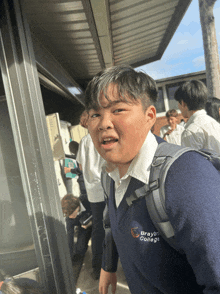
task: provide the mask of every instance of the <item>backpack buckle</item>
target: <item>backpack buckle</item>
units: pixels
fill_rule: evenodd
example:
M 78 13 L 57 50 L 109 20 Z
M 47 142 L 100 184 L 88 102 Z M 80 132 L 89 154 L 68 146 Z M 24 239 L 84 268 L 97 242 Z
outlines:
M 154 167 L 156 167 L 163 164 L 166 160 L 167 158 L 167 156 L 161 156 L 157 157 L 153 160 L 152 165 Z
M 160 184 L 159 178 L 149 183 L 149 187 L 150 191 L 151 191 L 155 190 L 159 188 Z

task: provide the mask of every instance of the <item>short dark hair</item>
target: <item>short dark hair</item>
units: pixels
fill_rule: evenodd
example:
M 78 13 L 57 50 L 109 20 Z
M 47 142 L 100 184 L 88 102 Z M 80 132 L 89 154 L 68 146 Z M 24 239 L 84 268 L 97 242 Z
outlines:
M 177 117 L 178 115 L 178 113 L 176 109 L 170 109 L 172 110 L 168 110 L 166 113 L 166 116 L 167 118 L 172 117 Z
M 189 110 L 198 110 L 203 109 L 205 108 L 205 104 L 207 100 L 208 94 L 207 88 L 204 83 L 198 80 L 190 80 L 185 82 L 176 90 L 176 91 L 174 95 L 175 100 L 179 102 L 180 104 L 182 100 L 187 106 Z
M 85 102 L 86 110 L 88 111 L 91 109 L 99 109 L 100 105 L 99 99 L 103 93 L 108 101 L 109 99 L 106 93 L 110 84 L 113 84 L 117 86 L 118 94 L 118 98 L 122 101 L 128 102 L 128 99 L 132 99 L 136 101 L 140 99 L 144 109 L 147 109 L 150 104 L 154 104 L 156 102 L 158 95 L 158 91 L 157 86 L 154 80 L 148 75 L 142 72 L 135 71 L 132 67 L 128 66 L 114 66 L 109 68 L 108 68 L 103 71 L 98 73 L 89 83 L 86 89 L 85 94 Z
M 46 293 L 42 285 L 37 282 L 37 281 L 27 278 L 15 278 L 7 276 L 7 278 L 3 279 L 3 283 L 1 287 L 1 289 L 2 293 L 7 294 L 11 294 L 15 293 L 20 294 L 44 294 Z
M 215 119 L 216 121 L 220 122 L 220 116 L 219 112 L 220 106 L 220 99 L 215 97 L 210 97 L 207 101 L 205 107 L 205 109 L 208 115 Z
M 67 194 L 62 198 L 61 202 L 62 208 L 63 213 L 65 217 L 69 217 L 79 206 L 80 208 L 80 202 L 79 198 L 75 196 L 72 194 Z
M 75 141 L 71 141 L 69 144 L 69 146 L 70 152 L 76 155 L 78 151 L 79 145 L 79 143 Z

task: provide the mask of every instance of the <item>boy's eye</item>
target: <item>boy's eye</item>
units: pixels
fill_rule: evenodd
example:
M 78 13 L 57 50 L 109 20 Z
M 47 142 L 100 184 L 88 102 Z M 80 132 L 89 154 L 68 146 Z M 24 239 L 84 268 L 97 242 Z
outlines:
M 114 113 L 116 113 L 124 111 L 124 109 L 118 109 L 114 110 Z
M 95 114 L 91 114 L 91 118 L 95 118 L 101 115 L 97 113 L 93 113 Z

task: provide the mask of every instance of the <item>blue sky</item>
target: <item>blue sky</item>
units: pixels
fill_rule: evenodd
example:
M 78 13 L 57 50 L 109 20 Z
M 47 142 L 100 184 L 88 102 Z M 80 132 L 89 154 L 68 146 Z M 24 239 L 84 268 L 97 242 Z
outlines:
M 137 69 L 145 72 L 155 79 L 159 79 L 164 78 L 205 70 L 205 65 L 203 43 L 202 36 L 199 13 L 198 0 L 193 0 L 184 16 L 171 41 L 164 53 L 161 60 L 139 67 Z M 215 24 L 216 30 L 216 35 L 218 44 L 219 52 L 220 50 L 220 0 L 217 0 L 214 7 Z

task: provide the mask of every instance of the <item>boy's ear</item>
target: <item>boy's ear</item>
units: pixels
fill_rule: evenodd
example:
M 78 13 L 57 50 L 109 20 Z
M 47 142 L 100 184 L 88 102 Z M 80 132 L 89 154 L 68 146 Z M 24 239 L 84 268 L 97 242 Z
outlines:
M 187 104 L 182 100 L 179 102 L 182 107 L 187 107 Z
M 150 105 L 146 111 L 146 116 L 147 114 L 148 121 L 152 123 L 152 125 L 155 123 L 156 119 L 156 110 L 155 106 L 151 105 Z

